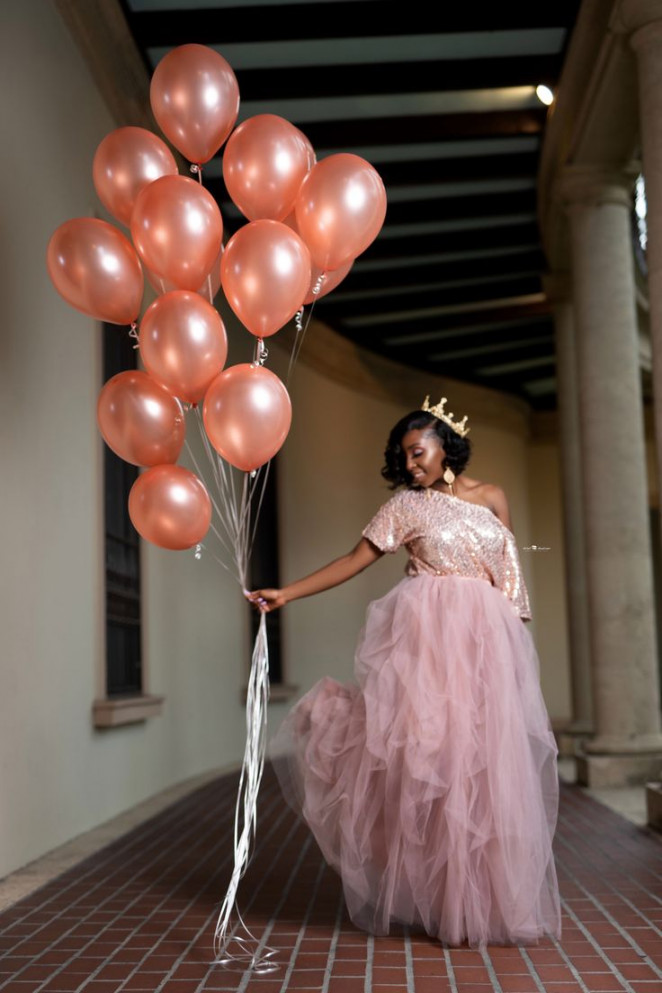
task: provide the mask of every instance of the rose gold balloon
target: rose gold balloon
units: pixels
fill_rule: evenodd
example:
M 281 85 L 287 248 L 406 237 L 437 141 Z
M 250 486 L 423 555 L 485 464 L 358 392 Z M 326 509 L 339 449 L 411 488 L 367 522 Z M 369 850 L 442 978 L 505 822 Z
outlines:
M 119 457 L 132 464 L 140 466 L 152 466 L 164 463 L 174 463 L 179 455 L 185 439 L 185 421 L 181 406 L 175 398 L 143 371 L 132 370 L 118 373 L 103 386 L 97 403 L 97 419 L 102 436 L 108 445 Z
M 304 300 L 305 305 L 311 304 L 315 301 L 327 295 L 341 283 L 353 267 L 354 259 L 335 270 L 326 272 L 313 264 L 311 268 L 311 282 L 306 296 Z M 295 215 L 293 211 L 282 222 L 299 234 Z M 318 292 L 313 291 L 317 288 Z
M 190 291 L 177 290 L 166 294 L 155 301 L 146 312 L 141 323 L 139 339 L 141 355 L 147 372 L 173 395 L 188 403 L 198 403 L 204 396 L 210 383 L 222 371 L 227 355 L 227 338 L 223 323 L 217 311 L 197 294 Z
M 308 171 L 315 165 L 317 160 L 313 146 L 308 137 L 299 129 L 297 129 L 303 141 L 306 148 L 307 155 Z
M 300 237 L 284 224 L 271 220 L 258 220 L 250 223 L 239 229 L 226 245 L 221 265 L 221 282 L 228 302 L 238 317 L 251 333 L 259 337 L 267 337 L 279 330 L 300 308 L 310 284 L 311 272 L 310 254 Z
M 212 382 L 204 400 L 203 417 L 206 432 L 213 446 L 225 460 L 243 471 L 251 471 L 266 463 L 280 449 L 288 434 L 292 416 L 291 403 L 287 390 L 279 378 L 268 369 L 250 364 L 239 364 L 226 369 Z
M 55 288 L 68 303 L 81 312 L 98 320 L 119 324 L 129 324 L 137 317 L 141 303 L 144 285 L 142 269 L 134 248 L 121 232 L 105 221 L 88 217 L 69 220 L 58 227 L 49 241 L 47 252 L 47 268 Z
M 364 159 L 347 152 L 330 156 L 316 164 L 304 179 L 295 203 L 296 219 L 301 236 L 310 250 L 312 260 L 322 271 L 334 270 L 362 253 L 373 241 L 382 227 L 386 211 L 386 195 L 384 185 L 377 171 Z
M 219 251 L 210 271 L 200 287 L 195 291 L 206 300 L 211 303 L 215 298 L 220 288 L 221 283 L 220 276 L 220 265 L 224 249 L 222 243 Z M 170 280 L 158 276 L 145 266 L 145 273 L 152 288 L 161 295 L 179 288 Z
M 166 175 L 145 187 L 138 196 L 131 221 L 131 233 L 139 255 L 146 265 L 155 275 L 169 280 L 179 288 L 196 291 L 202 285 L 218 254 L 222 243 L 223 226 L 220 211 L 213 197 L 198 183 L 186 177 Z
M 165 175 L 177 175 L 178 171 L 175 159 L 170 150 L 160 138 L 148 130 L 137 127 L 123 127 L 112 132 L 105 137 L 98 147 L 93 160 L 93 180 L 98 195 L 105 207 L 120 221 L 128 227 L 137 196 L 146 185 Z
M 225 59 L 211 48 L 197 44 L 186 44 L 170 51 L 158 64 L 153 74 L 150 89 L 150 99 L 155 118 L 166 136 L 192 163 L 203 163 L 209 161 L 228 136 L 238 116 L 239 104 L 239 89 L 233 70 Z
M 266 219 L 281 220 L 291 211 L 303 180 L 312 166 L 310 162 L 310 144 L 299 129 L 283 118 L 272 114 L 261 114 L 244 121 L 229 138 L 223 157 L 223 175 L 228 193 L 236 205 L 249 220 Z
M 207 532 L 211 521 L 212 507 L 206 488 L 199 478 L 185 468 L 174 465 L 158 465 L 141 474 L 131 488 L 128 506 L 130 518 L 135 528 L 143 538 L 162 548 L 177 550 L 190 548 L 202 540 Z

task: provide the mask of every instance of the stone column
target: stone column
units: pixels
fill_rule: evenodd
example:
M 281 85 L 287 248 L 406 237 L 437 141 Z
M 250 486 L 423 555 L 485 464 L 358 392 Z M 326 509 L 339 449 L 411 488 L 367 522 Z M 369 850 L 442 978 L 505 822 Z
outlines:
M 632 177 L 579 167 L 567 167 L 559 188 L 570 219 L 577 354 L 577 378 L 581 431 L 581 447 L 595 737 L 584 744 L 578 763 L 578 781 L 595 786 L 612 786 L 645 781 L 657 775 L 662 759 L 656 640 L 640 380 L 630 226 Z
M 662 0 L 626 0 L 621 5 L 620 13 L 626 31 L 630 32 L 630 43 L 636 53 L 638 73 L 640 135 L 647 204 L 647 244 L 648 286 L 652 356 L 654 416 L 658 469 L 658 492 L 662 493 L 662 80 Z
M 564 550 L 569 649 L 570 655 L 573 720 L 562 736 L 570 736 L 569 744 L 572 752 L 572 739 L 591 734 L 593 730 L 589 626 L 583 510 L 582 463 L 580 449 L 580 424 L 577 380 L 575 327 L 569 273 L 553 273 L 544 278 L 545 294 L 554 307 L 558 406 L 564 537 Z

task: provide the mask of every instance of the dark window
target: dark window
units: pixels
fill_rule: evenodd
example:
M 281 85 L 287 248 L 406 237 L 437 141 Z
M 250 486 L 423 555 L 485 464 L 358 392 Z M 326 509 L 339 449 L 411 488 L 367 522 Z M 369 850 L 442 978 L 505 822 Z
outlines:
M 104 443 L 106 638 L 106 692 L 109 697 L 142 693 L 140 571 L 139 537 L 131 523 L 128 512 L 128 499 L 130 490 L 138 475 L 138 468 L 119 458 Z M 103 378 L 105 383 L 117 373 L 137 367 L 137 353 L 133 348 L 133 341 L 124 329 L 111 325 L 103 325 Z
M 255 540 L 249 566 L 250 576 L 250 588 L 255 589 L 262 587 L 278 587 L 279 581 L 277 481 L 278 461 L 277 456 L 271 461 L 264 496 L 258 519 Z M 282 682 L 281 623 L 281 610 L 267 614 L 267 634 L 269 653 L 269 669 L 270 681 L 273 685 Z M 253 638 L 256 634 L 259 622 L 259 613 L 251 606 L 251 622 Z

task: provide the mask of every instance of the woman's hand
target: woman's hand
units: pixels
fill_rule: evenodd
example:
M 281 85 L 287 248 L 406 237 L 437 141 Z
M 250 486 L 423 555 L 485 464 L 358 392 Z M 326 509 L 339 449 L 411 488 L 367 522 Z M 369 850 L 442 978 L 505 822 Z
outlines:
M 246 593 L 245 596 L 260 612 L 265 613 L 275 610 L 285 605 L 287 600 L 282 589 L 262 589 Z

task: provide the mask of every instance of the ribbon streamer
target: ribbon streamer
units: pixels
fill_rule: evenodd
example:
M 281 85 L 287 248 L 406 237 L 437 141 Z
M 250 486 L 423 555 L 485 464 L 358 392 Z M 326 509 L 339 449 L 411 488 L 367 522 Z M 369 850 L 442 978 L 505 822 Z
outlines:
M 266 615 L 262 612 L 254 646 L 246 702 L 246 743 L 235 810 L 234 831 L 234 865 L 228 889 L 218 916 L 214 939 L 215 962 L 222 965 L 242 964 L 260 972 L 268 972 L 278 967 L 271 959 L 276 953 L 275 949 L 267 947 L 259 948 L 259 940 L 250 932 L 237 910 L 239 921 L 237 928 L 230 930 L 230 923 L 239 884 L 249 864 L 257 825 L 257 801 L 266 752 L 267 707 L 269 698 L 269 668 L 266 629 Z M 239 951 L 229 951 L 234 942 Z

